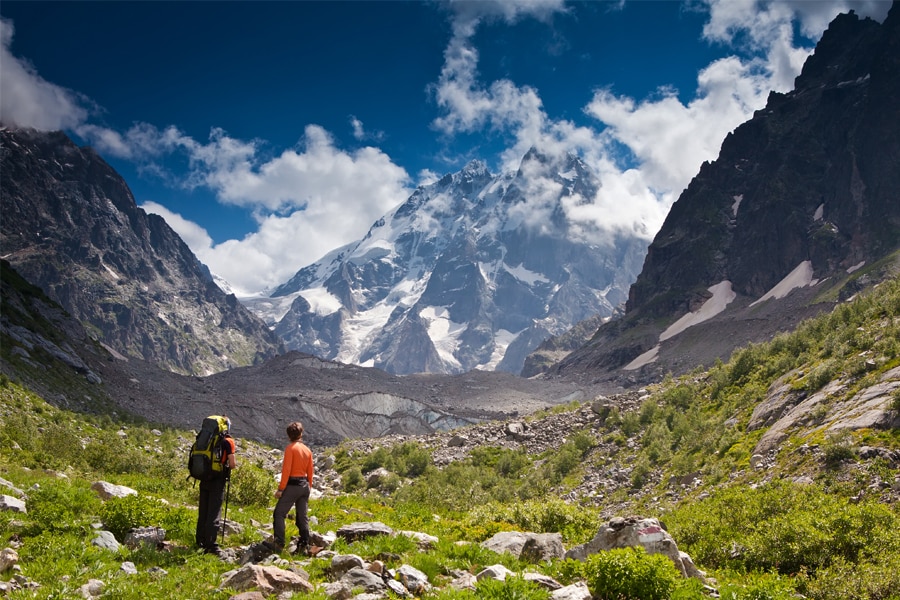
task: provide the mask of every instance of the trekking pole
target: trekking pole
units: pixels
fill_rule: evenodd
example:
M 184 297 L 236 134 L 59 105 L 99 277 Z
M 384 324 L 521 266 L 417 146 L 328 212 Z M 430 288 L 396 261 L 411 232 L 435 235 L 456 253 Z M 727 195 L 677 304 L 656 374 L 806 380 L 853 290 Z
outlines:
M 230 494 L 230 474 L 229 472 L 226 482 L 226 488 L 224 510 L 222 522 L 222 543 L 224 546 L 225 538 L 225 534 L 227 518 L 228 499 Z

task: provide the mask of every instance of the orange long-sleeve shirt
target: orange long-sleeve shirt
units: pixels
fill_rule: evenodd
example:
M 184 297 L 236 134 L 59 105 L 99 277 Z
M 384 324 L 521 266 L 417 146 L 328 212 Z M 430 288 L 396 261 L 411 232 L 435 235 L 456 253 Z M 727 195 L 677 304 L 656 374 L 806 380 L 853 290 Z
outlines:
M 278 489 L 283 491 L 288 483 L 288 479 L 294 477 L 307 477 L 310 488 L 312 488 L 314 469 L 312 453 L 306 445 L 298 441 L 292 442 L 286 446 L 283 460 L 281 477 Z

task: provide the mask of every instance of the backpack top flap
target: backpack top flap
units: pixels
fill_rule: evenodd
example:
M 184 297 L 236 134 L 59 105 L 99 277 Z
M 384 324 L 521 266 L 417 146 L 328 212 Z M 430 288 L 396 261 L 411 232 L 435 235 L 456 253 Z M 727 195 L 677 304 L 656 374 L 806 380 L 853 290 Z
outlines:
M 220 446 L 227 428 L 227 418 L 213 415 L 204 419 L 194 444 L 191 449 L 188 464 L 190 476 L 201 481 L 205 481 L 223 473 L 224 468 L 223 463 L 224 455 Z
M 195 442 L 195 447 L 199 449 L 204 449 L 209 448 L 215 437 L 220 437 L 227 429 L 227 423 L 225 417 L 213 415 L 206 418 L 203 421 Z

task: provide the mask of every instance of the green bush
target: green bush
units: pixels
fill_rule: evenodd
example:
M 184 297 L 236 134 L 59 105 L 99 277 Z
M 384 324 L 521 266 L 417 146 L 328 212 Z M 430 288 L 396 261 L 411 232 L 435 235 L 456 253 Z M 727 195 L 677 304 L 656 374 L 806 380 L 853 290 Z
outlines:
M 13 412 L 4 416 L 0 426 L 0 444 L 3 448 L 5 453 L 17 446 L 22 453 L 38 452 L 41 436 L 36 418 L 24 412 Z
M 641 424 L 640 415 L 635 412 L 628 412 L 622 418 L 620 427 L 622 433 L 627 437 L 631 437 L 641 430 Z
M 582 453 L 572 442 L 567 442 L 551 454 L 548 465 L 551 476 L 551 482 L 555 485 L 561 482 L 565 477 L 576 469 L 581 464 L 582 458 Z
M 390 453 L 388 449 L 384 447 L 380 447 L 367 454 L 362 462 L 361 468 L 364 474 L 379 468 L 385 468 L 389 470 L 390 462 Z
M 641 458 L 634 467 L 631 474 L 631 487 L 634 489 L 641 489 L 649 480 L 652 474 L 652 470 L 647 459 Z
M 391 448 L 380 447 L 370 453 L 362 460 L 361 469 L 364 474 L 379 468 L 384 468 L 403 477 L 417 477 L 423 474 L 431 463 L 431 453 L 412 442 L 406 442 Z
M 80 467 L 81 459 L 81 453 L 75 450 L 81 447 L 81 440 L 69 424 L 50 423 L 45 426 L 41 437 L 40 452 L 43 454 L 45 465 L 51 468 L 64 469 L 69 466 Z
M 342 478 L 342 483 L 343 491 L 347 492 L 351 492 L 363 489 L 365 488 L 366 482 L 361 470 L 359 467 L 352 467 L 343 473 Z
M 624 600 L 667 600 L 673 593 L 682 577 L 680 573 L 670 559 L 660 554 L 649 554 L 641 547 L 631 547 L 601 552 L 588 556 L 583 564 L 581 573 L 593 597 L 598 598 L 612 598 Z
M 163 527 L 167 520 L 167 506 L 159 500 L 138 494 L 133 494 L 121 498 L 115 497 L 108 500 L 101 506 L 100 517 L 105 528 L 115 535 L 118 541 L 123 541 L 126 535 L 134 528 L 151 526 Z
M 27 505 L 29 519 L 38 531 L 60 532 L 65 530 L 86 528 L 89 524 L 89 519 L 98 513 L 101 507 L 101 502 L 94 492 L 86 488 L 75 486 L 65 481 L 51 481 L 41 485 L 38 489 L 30 492 Z
M 239 468 L 232 470 L 229 494 L 229 501 L 238 506 L 245 506 L 268 507 L 273 501 L 273 496 L 277 483 L 273 475 L 266 470 L 256 465 L 244 462 Z
M 795 600 L 797 596 L 792 580 L 776 574 L 767 574 L 739 574 L 740 583 L 728 583 L 721 585 L 719 591 L 721 600 Z
M 412 442 L 407 442 L 392 448 L 391 454 L 392 461 L 391 470 L 401 476 L 410 478 L 417 477 L 425 473 L 426 469 L 431 465 L 432 461 L 431 453 Z
M 159 514 L 158 526 L 166 530 L 166 540 L 174 541 L 187 546 L 191 546 L 195 543 L 197 516 L 197 512 L 186 507 L 180 506 L 163 506 L 162 510 Z M 231 520 L 232 511 L 228 510 L 228 519 Z
M 138 474 L 151 472 L 156 456 L 130 443 L 113 431 L 103 430 L 93 435 L 82 451 L 83 458 L 88 465 L 99 474 Z
M 802 572 L 797 590 L 805 596 L 814 600 L 897 600 L 900 587 L 900 554 L 895 553 L 880 557 L 877 563 L 858 563 L 847 561 L 839 557 L 828 567 L 817 572 L 813 576 Z
M 497 459 L 495 467 L 498 473 L 506 477 L 516 477 L 526 469 L 531 463 L 530 459 L 525 451 L 507 450 L 504 449 Z
M 742 571 L 776 572 L 785 575 L 807 572 L 813 574 L 839 558 L 854 563 L 869 561 L 877 562 L 887 557 L 900 555 L 900 542 L 891 533 L 900 529 L 900 518 L 891 508 L 876 502 L 851 503 L 848 499 L 827 493 L 817 486 L 775 482 L 755 489 L 723 489 L 707 499 L 679 506 L 666 517 L 669 530 L 682 548 L 698 563 L 710 568 L 731 568 Z
M 534 500 L 513 504 L 511 514 L 512 522 L 524 530 L 542 533 L 560 532 L 566 540 L 588 541 L 597 533 L 602 520 L 598 512 L 567 503 L 557 498 L 546 498 L 542 500 Z
M 855 454 L 851 444 L 852 441 L 848 435 L 832 435 L 826 438 L 825 442 L 822 446 L 825 465 L 830 468 L 835 468 L 844 462 L 855 458 Z

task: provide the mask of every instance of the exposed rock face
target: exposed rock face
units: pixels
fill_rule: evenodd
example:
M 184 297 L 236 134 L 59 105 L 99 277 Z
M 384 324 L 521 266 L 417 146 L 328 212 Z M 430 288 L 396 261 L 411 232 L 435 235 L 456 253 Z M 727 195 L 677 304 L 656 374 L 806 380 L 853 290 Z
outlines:
M 289 348 L 340 362 L 377 367 L 395 374 L 426 373 L 459 373 L 477 369 L 519 373 L 529 352 L 550 335 L 562 333 L 586 318 L 611 315 L 624 300 L 646 251 L 646 238 L 601 233 L 570 216 L 570 210 L 595 198 L 600 181 L 577 156 L 549 157 L 533 149 L 523 158 L 518 172 L 493 176 L 480 161 L 473 161 L 461 171 L 419 189 L 402 205 L 376 222 L 362 240 L 337 250 L 300 271 L 269 298 L 247 303 L 270 322 Z
M 811 431 L 820 428 L 829 434 L 864 429 L 891 429 L 900 426 L 900 414 L 890 409 L 892 396 L 900 387 L 900 366 L 883 373 L 877 382 L 849 396 L 842 393 L 848 388 L 848 382 L 838 379 L 829 383 L 820 390 L 810 395 L 793 390 L 788 382 L 795 373 L 790 373 L 776 381 L 769 389 L 766 399 L 755 408 L 748 424 L 749 431 L 765 428 L 765 432 L 757 443 L 753 454 L 763 455 L 778 448 L 790 433 L 797 431 Z
M 280 340 L 254 315 L 214 284 L 207 270 L 162 218 L 139 209 L 123 179 L 90 148 L 79 148 L 61 132 L 2 129 L 0 133 L 0 206 L 3 216 L 0 226 L 0 240 L 4 256 L 22 276 L 84 323 L 99 340 L 125 356 L 143 358 L 176 372 L 203 375 L 257 362 L 283 350 Z
M 571 373 L 589 369 L 599 376 L 647 381 L 668 371 L 679 372 L 729 356 L 734 348 L 768 337 L 833 304 L 821 302 L 827 291 L 838 298 L 842 287 L 847 295 L 883 275 L 884 259 L 900 247 L 900 168 L 900 5 L 895 3 L 883 24 L 849 14 L 838 16 L 830 25 L 788 94 L 771 93 L 766 106 L 724 140 L 718 160 L 705 164 L 675 204 L 649 249 L 642 271 L 630 290 L 624 318 L 600 327 L 591 342 L 562 361 L 555 373 Z

